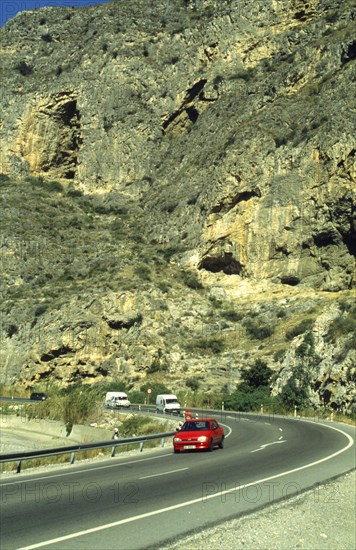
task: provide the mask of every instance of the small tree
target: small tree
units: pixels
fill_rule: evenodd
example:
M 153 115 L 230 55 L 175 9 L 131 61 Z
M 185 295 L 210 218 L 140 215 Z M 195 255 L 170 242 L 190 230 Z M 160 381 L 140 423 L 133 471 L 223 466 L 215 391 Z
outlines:
M 243 372 L 242 377 L 243 382 L 251 389 L 262 387 L 268 387 L 273 371 L 269 368 L 265 362 L 260 359 L 256 359 L 255 363 L 250 369 Z
M 192 391 L 196 391 L 199 387 L 199 382 L 194 378 L 190 378 L 186 380 L 186 386 L 190 388 Z
M 280 394 L 280 398 L 282 402 L 287 408 L 291 408 L 295 406 L 300 407 L 307 405 L 309 401 L 308 392 L 307 386 L 299 383 L 293 378 L 290 378 Z

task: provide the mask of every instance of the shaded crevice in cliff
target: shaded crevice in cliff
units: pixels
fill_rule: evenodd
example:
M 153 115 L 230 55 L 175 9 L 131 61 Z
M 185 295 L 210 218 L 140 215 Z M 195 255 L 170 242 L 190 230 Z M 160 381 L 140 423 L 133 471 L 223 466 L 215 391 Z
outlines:
M 341 60 L 342 64 L 345 64 L 356 58 L 356 40 L 355 40 L 347 46 L 343 51 L 342 53 Z
M 210 212 L 212 213 L 227 212 L 232 209 L 241 202 L 247 201 L 253 198 L 261 198 L 261 193 L 258 188 L 256 189 L 247 191 L 243 191 L 236 193 L 233 197 L 226 199 L 220 200 L 220 202 L 212 208 Z
M 354 222 L 355 226 L 351 231 L 342 236 L 343 237 L 343 241 L 347 248 L 350 255 L 356 258 L 356 221 Z
M 206 102 L 213 102 L 217 99 L 210 99 L 205 97 L 204 92 L 204 88 L 207 82 L 207 79 L 201 79 L 195 83 L 192 87 L 187 90 L 185 97 L 180 107 L 169 116 L 162 124 L 162 129 L 164 133 L 166 133 L 171 130 L 178 127 L 184 128 L 184 127 L 188 121 L 195 123 L 200 115 L 199 103 Z
M 63 355 L 65 355 L 73 351 L 72 349 L 66 346 L 61 346 L 60 348 L 52 350 L 48 352 L 41 355 L 41 361 L 46 362 L 48 362 Z
M 110 328 L 114 330 L 129 329 L 135 325 L 140 325 L 142 322 L 143 318 L 141 314 L 138 314 L 138 315 L 126 321 L 115 319 L 104 319 Z

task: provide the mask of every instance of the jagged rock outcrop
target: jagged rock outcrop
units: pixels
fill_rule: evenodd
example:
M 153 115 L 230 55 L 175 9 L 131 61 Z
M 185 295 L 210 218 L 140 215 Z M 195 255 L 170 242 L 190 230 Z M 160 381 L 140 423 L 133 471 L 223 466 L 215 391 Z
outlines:
M 184 376 L 210 376 L 212 387 L 226 378 L 233 355 L 237 370 L 258 353 L 258 343 L 247 360 L 237 360 L 242 349 L 227 336 L 225 354 L 203 359 L 169 332 L 174 322 L 198 339 L 199 325 L 211 335 L 226 330 L 207 320 L 213 302 L 247 310 L 246 297 L 252 308 L 275 296 L 284 299 L 334 292 L 342 299 L 355 288 L 355 122 L 351 115 L 354 103 L 353 84 L 355 76 L 354 6 L 351 1 L 298 0 L 275 2 L 236 0 L 162 0 L 150 3 L 143 0 L 125 0 L 83 9 L 48 8 L 19 14 L 0 31 L 3 83 L 2 91 L 1 172 L 19 180 L 42 178 L 59 181 L 68 198 L 54 209 L 53 228 L 45 232 L 39 218 L 30 242 L 46 251 L 44 262 L 17 261 L 16 248 L 26 242 L 26 233 L 15 233 L 5 223 L 3 240 L 4 268 L 3 360 L 7 366 L 5 379 L 18 376 L 29 384 L 54 377 L 67 383 L 81 376 L 92 381 L 109 376 L 124 376 L 134 384 L 158 370 L 171 369 L 171 383 Z M 42 297 L 37 287 L 34 299 L 46 301 L 46 311 L 34 317 L 45 326 L 38 344 L 34 338 L 33 314 L 28 303 L 21 312 L 12 291 L 14 283 L 21 296 L 42 276 Z M 61 277 L 67 279 L 68 297 L 56 307 L 48 298 L 48 289 Z M 9 208 L 9 219 L 17 220 L 13 191 L 7 185 L 3 199 Z M 92 245 L 90 257 L 78 235 L 82 223 Z M 320 372 L 339 364 L 329 349 Z M 181 273 L 182 269 L 200 279 L 207 295 L 200 295 L 199 285 Z M 130 291 L 129 306 L 124 312 L 120 296 Z M 137 266 L 141 273 L 136 286 L 130 282 Z M 155 260 L 157 249 L 163 253 L 165 265 Z M 110 294 L 114 308 L 107 312 L 105 302 Z M 71 236 L 59 222 L 60 215 L 65 227 L 70 217 Z M 103 269 L 99 284 L 93 272 Z M 98 308 L 94 313 L 88 305 L 93 299 Z M 67 258 L 74 245 L 73 263 Z M 76 221 L 63 211 L 75 212 Z M 287 380 L 284 362 L 281 377 Z M 115 275 L 115 262 L 121 275 Z

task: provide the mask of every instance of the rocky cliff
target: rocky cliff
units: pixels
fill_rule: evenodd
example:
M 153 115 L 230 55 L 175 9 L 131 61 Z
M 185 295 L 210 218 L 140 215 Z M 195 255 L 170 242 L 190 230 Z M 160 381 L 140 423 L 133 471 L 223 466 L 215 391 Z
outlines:
M 1 168 L 4 212 L 2 246 L 3 286 L 2 381 L 9 383 L 19 378 L 27 387 L 54 380 L 66 384 L 77 380 L 124 379 L 131 387 L 148 380 L 164 380 L 174 389 L 196 389 L 236 388 L 242 369 L 261 357 L 276 371 L 275 393 L 306 369 L 310 374 L 310 398 L 315 404 L 330 403 L 349 410 L 353 403 L 355 310 L 353 306 L 355 281 L 355 140 L 354 93 L 356 45 L 352 33 L 356 11 L 351 0 L 285 0 L 277 1 L 219 0 L 124 0 L 82 9 L 47 8 L 19 14 L 1 30 L 2 79 Z

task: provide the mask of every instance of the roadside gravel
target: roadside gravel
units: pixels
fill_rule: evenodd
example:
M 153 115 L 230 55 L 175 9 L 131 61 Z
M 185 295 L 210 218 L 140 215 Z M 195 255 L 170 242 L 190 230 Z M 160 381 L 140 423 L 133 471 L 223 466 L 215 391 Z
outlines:
M 228 550 L 290 550 L 294 549 L 309 550 L 356 550 L 356 511 L 355 507 L 356 487 L 356 470 L 353 471 L 335 480 L 282 502 L 270 506 L 250 515 L 229 521 L 199 533 L 194 534 L 169 545 L 159 548 L 163 550 L 209 550 L 215 549 Z

